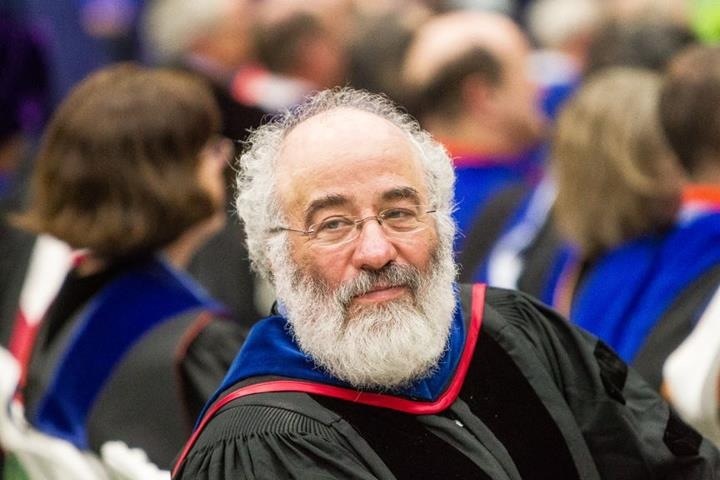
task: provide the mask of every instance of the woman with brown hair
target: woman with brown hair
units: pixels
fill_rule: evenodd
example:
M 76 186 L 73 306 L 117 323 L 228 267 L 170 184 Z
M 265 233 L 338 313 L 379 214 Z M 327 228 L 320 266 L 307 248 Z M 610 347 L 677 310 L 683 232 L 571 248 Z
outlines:
M 188 75 L 127 64 L 108 67 L 90 76 L 74 89 L 55 114 L 45 134 L 32 179 L 30 207 L 15 222 L 31 232 L 54 235 L 82 253 L 44 318 L 34 343 L 24 394 L 28 419 L 40 431 L 66 439 L 79 448 L 96 450 L 108 440 L 120 440 L 144 450 L 155 464 L 167 468 L 192 427 L 195 417 L 226 371 L 244 336 L 234 323 L 221 319 L 226 311 L 183 271 L 193 252 L 224 224 L 225 206 L 223 172 L 232 151 L 228 140 L 219 137 L 219 111 L 206 85 Z

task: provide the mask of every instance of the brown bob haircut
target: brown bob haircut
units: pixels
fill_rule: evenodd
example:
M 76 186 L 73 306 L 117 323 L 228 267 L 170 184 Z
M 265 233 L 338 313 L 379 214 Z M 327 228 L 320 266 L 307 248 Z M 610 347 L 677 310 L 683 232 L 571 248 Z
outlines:
M 179 72 L 146 68 L 132 64 L 119 64 L 96 72 L 77 85 L 56 111 L 45 133 L 31 181 L 31 196 L 29 209 L 14 219 L 19 226 L 35 233 L 49 233 L 76 248 L 87 248 L 102 257 L 119 257 L 150 252 L 167 245 L 192 226 L 213 215 L 217 208 L 198 182 L 199 153 L 220 128 L 220 118 L 218 108 L 207 86 L 199 80 Z
M 609 69 L 591 76 L 568 103 L 558 118 L 551 157 L 552 167 L 557 183 L 558 193 L 554 209 L 555 220 L 559 230 L 579 249 L 584 258 L 589 259 L 634 238 L 662 230 L 672 224 L 680 202 L 683 177 L 676 158 L 666 143 L 658 118 L 657 107 L 661 83 L 660 75 L 645 69 L 625 68 Z

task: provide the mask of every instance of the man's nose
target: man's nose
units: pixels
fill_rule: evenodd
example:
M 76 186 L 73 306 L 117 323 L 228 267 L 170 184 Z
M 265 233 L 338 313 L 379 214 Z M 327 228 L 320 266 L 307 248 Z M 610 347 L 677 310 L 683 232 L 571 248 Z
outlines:
M 398 253 L 394 245 L 391 241 L 378 221 L 367 221 L 357 226 L 360 230 L 353 254 L 353 265 L 358 269 L 379 269 L 397 258 Z

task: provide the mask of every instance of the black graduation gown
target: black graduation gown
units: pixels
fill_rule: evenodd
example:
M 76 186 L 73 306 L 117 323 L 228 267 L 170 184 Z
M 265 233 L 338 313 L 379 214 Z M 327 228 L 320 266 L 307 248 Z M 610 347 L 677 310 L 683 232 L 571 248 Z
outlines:
M 447 409 L 431 415 L 414 415 L 313 394 L 294 392 L 262 393 L 240 397 L 223 406 L 202 431 L 177 478 L 198 480 L 239 479 L 416 479 L 420 478 L 539 479 L 707 479 L 720 477 L 719 451 L 681 421 L 646 383 L 601 342 L 572 326 L 549 308 L 518 292 L 488 288 L 482 323 L 472 361 L 459 395 Z M 461 291 L 465 313 L 470 311 L 467 287 Z M 231 390 L 266 379 L 244 379 Z

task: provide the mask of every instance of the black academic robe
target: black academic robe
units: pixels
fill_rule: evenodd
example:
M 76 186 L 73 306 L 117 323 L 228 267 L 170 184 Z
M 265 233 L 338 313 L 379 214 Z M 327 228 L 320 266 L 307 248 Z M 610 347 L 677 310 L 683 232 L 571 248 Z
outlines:
M 99 452 L 102 445 L 109 440 L 122 440 L 131 447 L 143 449 L 152 462 L 164 469 L 169 468 L 182 445 L 203 405 L 217 388 L 244 338 L 244 330 L 228 319 L 222 318 L 222 309 L 188 276 L 155 258 L 141 258 L 116 263 L 100 273 L 81 277 L 71 271 L 41 326 L 34 344 L 24 394 L 27 417 L 33 426 L 44 433 L 66 439 L 79 448 Z
M 603 343 L 571 325 L 547 307 L 518 292 L 488 288 L 476 343 L 458 395 L 443 409 L 424 415 L 391 408 L 393 403 L 413 403 L 413 399 L 386 396 L 388 405 L 362 403 L 360 391 L 355 400 L 295 391 L 259 393 L 238 397 L 221 406 L 204 426 L 175 478 L 200 480 L 297 478 L 302 479 L 556 479 L 707 479 L 720 477 L 720 458 L 717 449 L 681 421 L 648 385 Z M 262 384 L 267 378 L 246 378 L 225 392 L 235 392 Z M 471 317 L 470 290 L 463 286 L 461 293 L 464 317 Z

